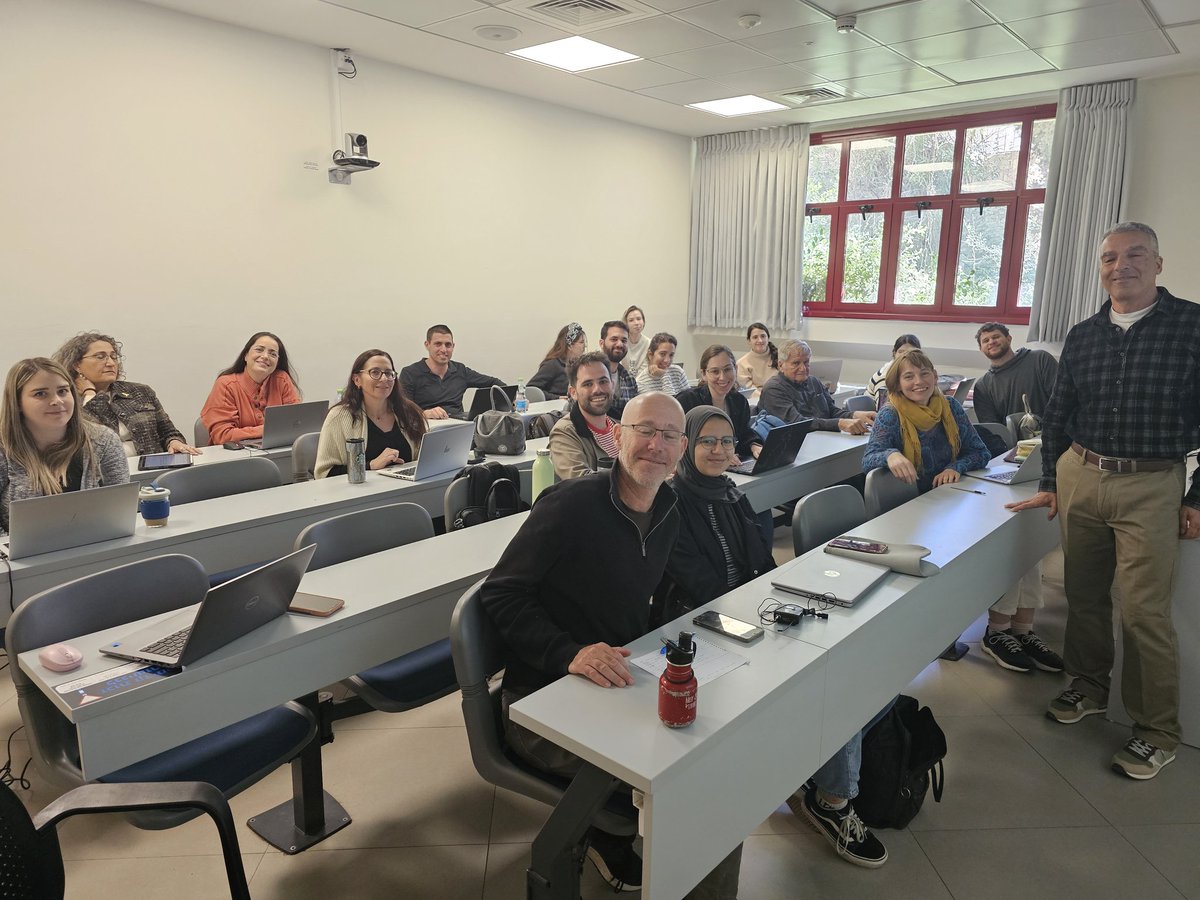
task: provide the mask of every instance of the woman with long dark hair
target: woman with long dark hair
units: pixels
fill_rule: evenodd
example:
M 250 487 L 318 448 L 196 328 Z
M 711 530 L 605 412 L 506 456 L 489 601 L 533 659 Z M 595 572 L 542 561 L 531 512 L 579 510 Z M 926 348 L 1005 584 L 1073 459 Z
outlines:
M 528 386 L 539 388 L 547 399 L 559 399 L 567 396 L 568 382 L 566 371 L 567 363 L 581 356 L 586 352 L 586 335 L 581 325 L 576 322 L 571 322 L 560 329 L 554 343 L 548 351 L 534 376 L 527 381 Z
M 262 438 L 265 409 L 269 406 L 299 403 L 301 399 L 284 344 L 278 336 L 268 332 L 256 332 L 247 342 L 232 364 L 220 373 L 201 411 L 201 418 L 209 433 L 210 443 L 216 445 L 231 441 L 252 440 Z
M 755 322 L 747 328 L 747 339 L 750 346 L 749 351 L 737 360 L 737 372 L 738 382 L 741 387 L 759 390 L 778 371 L 778 351 L 776 345 L 770 342 L 770 332 L 762 322 Z
M 427 425 L 421 409 L 404 394 L 391 355 L 380 349 L 369 349 L 359 354 L 353 363 L 341 401 L 330 408 L 320 434 L 314 476 L 318 478 L 346 474 L 349 462 L 346 443 L 349 438 L 363 439 L 368 469 L 375 470 L 416 459 Z

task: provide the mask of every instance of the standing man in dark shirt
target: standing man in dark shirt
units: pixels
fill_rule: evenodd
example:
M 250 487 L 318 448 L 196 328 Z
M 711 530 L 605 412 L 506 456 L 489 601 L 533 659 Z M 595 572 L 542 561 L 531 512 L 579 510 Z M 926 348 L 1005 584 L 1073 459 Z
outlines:
M 1053 392 L 1043 420 L 1043 474 L 1038 494 L 1011 509 L 1048 508 L 1050 518 L 1061 512 L 1068 614 L 1064 658 L 1074 682 L 1049 705 L 1047 715 L 1065 725 L 1107 710 L 1113 660 L 1112 593 L 1119 595 L 1124 657 L 1122 698 L 1133 723 L 1133 736 L 1112 759 L 1113 769 L 1139 780 L 1152 778 L 1173 760 L 1180 739 L 1178 647 L 1170 616 L 1179 540 L 1200 536 L 1200 484 L 1195 477 L 1185 494 L 1185 455 L 1200 445 L 1200 306 L 1177 298 L 1155 283 L 1162 266 L 1156 233 L 1144 224 L 1129 222 L 1110 228 L 1100 245 L 1100 279 L 1110 298 L 1097 314 L 1073 326 L 1066 339 Z
M 629 345 L 629 334 L 627 325 L 622 321 L 614 320 L 604 323 L 601 332 L 600 347 L 609 361 L 610 376 L 613 387 L 613 407 L 614 415 L 618 415 L 623 408 L 638 392 L 636 380 L 622 364 L 622 360 L 626 357 Z
M 650 597 L 662 577 L 680 526 L 675 494 L 665 482 L 686 449 L 683 410 L 675 399 L 661 392 L 650 392 L 631 399 L 617 428 L 618 459 L 612 470 L 563 481 L 545 489 L 481 589 L 481 602 L 506 644 L 506 668 L 502 688 L 506 741 L 515 753 L 535 767 L 565 777 L 575 776 L 583 762 L 565 749 L 508 720 L 510 704 L 567 674 L 586 678 L 603 688 L 621 688 L 633 683 L 625 645 L 649 630 Z M 592 828 L 588 854 L 603 876 L 618 889 L 635 890 L 641 883 L 641 860 L 632 847 L 632 839 L 607 835 Z M 740 846 L 689 894 L 688 898 L 737 898 Z
M 872 411 L 850 412 L 836 406 L 829 391 L 819 379 L 810 377 L 809 366 L 812 351 L 805 341 L 787 340 L 780 345 L 778 353 L 778 373 L 769 379 L 762 388 L 758 405 L 760 410 L 789 423 L 812 417 L 815 430 L 838 431 L 853 434 L 864 434 L 877 415 Z
M 449 326 L 440 324 L 429 327 L 424 345 L 429 356 L 404 368 L 399 375 L 406 395 L 421 408 L 428 419 L 462 418 L 465 414 L 462 404 L 463 394 L 468 387 L 486 389 L 493 385 L 502 386 L 506 383 L 500 379 L 480 373 L 452 360 L 455 343 Z

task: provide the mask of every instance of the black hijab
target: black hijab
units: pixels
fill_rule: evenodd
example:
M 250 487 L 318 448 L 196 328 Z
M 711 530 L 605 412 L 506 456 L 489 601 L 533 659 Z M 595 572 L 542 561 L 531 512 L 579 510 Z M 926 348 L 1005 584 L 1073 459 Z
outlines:
M 727 414 L 715 407 L 706 405 L 693 408 L 685 416 L 685 432 L 689 446 L 676 468 L 674 484 L 682 501 L 699 511 L 711 504 L 717 523 L 716 528 L 729 546 L 738 565 L 744 570 L 751 566 L 744 531 L 745 515 L 739 508 L 739 501 L 745 496 L 726 475 L 708 476 L 701 473 L 695 464 L 695 454 L 700 451 L 697 441 L 705 424 L 714 417 L 719 417 L 729 424 L 732 433 L 733 425 Z M 701 512 L 706 521 L 708 512 Z

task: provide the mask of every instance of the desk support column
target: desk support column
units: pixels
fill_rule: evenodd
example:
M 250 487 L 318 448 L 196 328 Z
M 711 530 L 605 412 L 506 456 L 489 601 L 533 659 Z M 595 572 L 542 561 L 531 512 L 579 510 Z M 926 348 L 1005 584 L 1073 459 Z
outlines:
M 325 839 L 351 822 L 348 812 L 330 795 L 324 791 L 321 751 L 326 735 L 317 693 L 311 693 L 295 701 L 311 711 L 319 723 L 317 732 L 291 763 L 293 798 L 248 820 L 248 826 L 271 845 L 288 854 L 296 854 Z
M 532 844 L 531 865 L 527 872 L 527 900 L 580 900 L 580 872 L 583 860 L 582 840 L 596 815 L 604 806 L 620 782 L 610 774 L 585 762 L 563 795 Z

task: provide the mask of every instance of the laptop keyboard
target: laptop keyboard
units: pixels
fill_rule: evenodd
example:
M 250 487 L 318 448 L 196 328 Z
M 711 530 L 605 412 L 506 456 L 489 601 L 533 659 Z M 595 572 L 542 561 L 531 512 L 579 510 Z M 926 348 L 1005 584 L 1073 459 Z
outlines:
M 146 653 L 177 658 L 181 653 L 193 626 L 190 625 L 140 649 L 138 653 Z
M 738 473 L 738 474 L 749 475 L 753 473 L 757 460 L 751 459 L 740 463 L 736 466 L 729 467 L 728 471 Z
M 1011 483 L 1018 470 L 1011 470 L 1005 472 L 988 474 L 985 477 L 996 482 L 1007 484 Z

